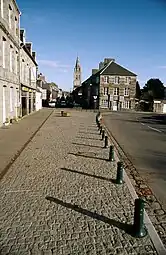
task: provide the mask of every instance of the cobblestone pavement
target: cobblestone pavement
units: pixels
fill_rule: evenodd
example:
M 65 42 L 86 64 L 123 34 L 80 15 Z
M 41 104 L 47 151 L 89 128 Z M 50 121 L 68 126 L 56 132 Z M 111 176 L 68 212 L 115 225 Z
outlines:
M 113 181 L 116 176 L 115 165 L 105 160 L 108 158 L 108 149 L 102 148 L 103 144 L 95 126 L 95 114 L 91 112 L 83 112 L 71 111 L 71 117 L 59 117 L 56 110 L 51 116 L 21 154 L 14 163 L 1 181 L 0 191 L 1 195 L 0 222 L 1 227 L 0 234 L 0 245 L 1 255 L 5 255 L 9 254 L 14 255 L 46 254 L 62 255 L 82 255 L 87 254 L 91 255 L 118 254 L 126 255 L 133 254 L 157 254 L 148 235 L 142 239 L 137 239 L 127 234 L 129 227 L 133 222 L 133 203 L 126 184 L 118 186 Z
M 17 123 L 12 124 L 12 125 L 5 128 L 0 128 L 0 180 L 9 167 L 11 162 L 15 159 L 29 139 L 33 136 L 38 129 L 47 118 L 51 112 L 51 109 L 44 109 L 43 107 L 43 109 L 30 115 L 25 117 Z

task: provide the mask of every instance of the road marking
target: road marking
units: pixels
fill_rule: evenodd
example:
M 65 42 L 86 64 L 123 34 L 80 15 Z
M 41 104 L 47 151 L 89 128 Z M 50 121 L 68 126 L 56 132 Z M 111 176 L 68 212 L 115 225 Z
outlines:
M 162 131 L 158 129 L 154 128 L 150 126 L 146 126 L 149 128 L 155 131 L 162 133 Z
M 150 127 L 152 126 L 147 125 L 144 123 L 139 121 L 139 118 L 138 117 L 136 118 L 139 123 L 144 126 L 147 126 L 148 128 L 160 133 L 164 132 L 156 128 Z

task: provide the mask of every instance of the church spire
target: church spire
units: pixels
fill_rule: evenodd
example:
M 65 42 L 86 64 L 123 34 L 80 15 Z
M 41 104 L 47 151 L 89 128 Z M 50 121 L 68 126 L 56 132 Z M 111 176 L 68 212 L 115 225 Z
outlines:
M 74 69 L 74 78 L 73 85 L 74 89 L 80 86 L 81 86 L 81 68 L 80 61 L 78 55 L 77 56 Z

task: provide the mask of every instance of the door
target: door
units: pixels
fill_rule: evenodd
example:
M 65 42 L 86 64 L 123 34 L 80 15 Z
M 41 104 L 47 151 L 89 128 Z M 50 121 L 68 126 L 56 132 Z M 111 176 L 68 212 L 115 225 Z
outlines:
M 113 101 L 113 111 L 117 111 L 117 101 Z
M 3 86 L 3 123 L 7 122 L 6 121 L 6 97 L 5 96 L 6 92 L 6 88 L 7 87 Z

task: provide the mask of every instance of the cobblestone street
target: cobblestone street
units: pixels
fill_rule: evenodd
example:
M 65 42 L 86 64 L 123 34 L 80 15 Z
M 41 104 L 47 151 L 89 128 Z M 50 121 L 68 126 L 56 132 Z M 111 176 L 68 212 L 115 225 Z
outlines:
M 0 234 L 0 255 L 22 255 L 52 255 L 92 255 L 119 254 L 123 255 L 138 254 L 142 255 L 157 254 L 150 239 L 149 235 L 141 239 L 137 239 L 128 234 L 128 230 L 133 222 L 134 204 L 126 184 L 118 185 L 113 182 L 116 177 L 116 166 L 112 163 L 106 160 L 108 157 L 108 150 L 104 148 L 95 124 L 95 113 L 82 111 L 71 111 L 71 117 L 60 117 L 59 113 L 56 109 L 10 168 L 1 181 L 0 190 L 1 195 L 0 222 L 1 227 Z

